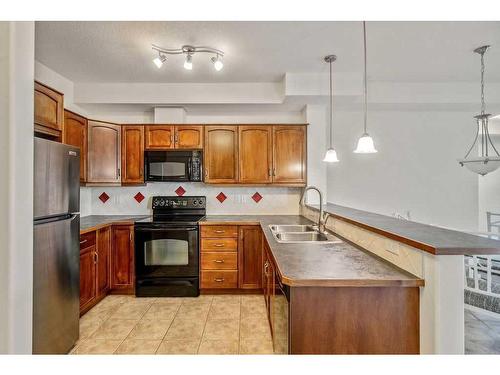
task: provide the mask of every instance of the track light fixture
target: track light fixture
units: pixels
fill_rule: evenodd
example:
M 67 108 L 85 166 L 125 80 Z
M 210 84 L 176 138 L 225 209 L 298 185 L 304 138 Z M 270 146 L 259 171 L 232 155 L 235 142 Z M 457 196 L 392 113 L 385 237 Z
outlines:
M 215 70 L 218 71 L 222 70 L 224 65 L 223 64 L 222 57 L 224 56 L 224 52 L 220 50 L 214 48 L 208 47 L 200 47 L 185 45 L 178 49 L 166 49 L 152 44 L 152 49 L 158 52 L 158 57 L 153 59 L 154 64 L 159 68 L 160 68 L 166 60 L 166 55 L 185 55 L 184 68 L 187 70 L 192 70 L 193 66 L 193 55 L 200 53 L 207 53 L 215 55 L 211 59 Z

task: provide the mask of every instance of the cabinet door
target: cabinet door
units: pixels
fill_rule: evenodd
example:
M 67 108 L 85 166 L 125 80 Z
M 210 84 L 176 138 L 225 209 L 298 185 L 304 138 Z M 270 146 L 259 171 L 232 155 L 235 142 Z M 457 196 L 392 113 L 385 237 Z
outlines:
M 146 125 L 145 128 L 145 150 L 161 150 L 170 149 L 174 148 L 174 126 L 168 125 Z
M 144 183 L 143 171 L 144 169 L 144 126 L 127 125 L 122 127 L 122 143 L 121 147 L 122 177 L 122 183 L 127 184 L 140 184 Z
M 184 149 L 199 149 L 203 148 L 203 140 L 204 136 L 203 131 L 203 126 L 185 126 L 175 125 L 175 148 Z
M 87 172 L 87 119 L 72 112 L 65 109 L 64 117 L 63 143 L 77 147 L 80 149 L 80 182 L 86 182 Z
M 34 123 L 39 126 L 51 129 L 57 131 L 62 131 L 64 120 L 64 105 L 63 94 L 37 82 L 34 83 Z M 40 130 L 35 127 L 35 130 Z
M 91 305 L 96 297 L 96 261 L 95 249 L 96 251 L 95 245 L 81 250 L 80 257 L 80 312 L 90 305 Z
M 272 183 L 272 126 L 260 126 L 246 125 L 238 127 L 239 139 L 239 183 Z
M 110 285 L 110 264 L 111 242 L 111 229 L 109 226 L 99 230 L 97 234 L 97 276 L 96 280 L 97 288 L 97 295 L 100 296 L 105 295 L 109 289 Z
M 88 122 L 88 172 L 87 181 L 90 183 L 121 183 L 120 173 L 121 157 L 121 128 L 119 125 L 90 120 Z
M 111 289 L 133 289 L 134 277 L 134 257 L 133 234 L 133 226 L 127 225 L 114 225 L 112 228 L 112 236 L 111 283 Z
M 210 183 L 237 183 L 238 179 L 238 135 L 237 126 L 205 126 L 205 150 L 204 154 L 205 164 L 205 182 Z
M 239 288 L 244 289 L 257 289 L 262 287 L 262 232 L 260 226 L 239 226 L 239 268 Z
M 289 126 L 273 126 L 273 182 L 287 184 L 306 184 L 306 126 L 291 125 Z

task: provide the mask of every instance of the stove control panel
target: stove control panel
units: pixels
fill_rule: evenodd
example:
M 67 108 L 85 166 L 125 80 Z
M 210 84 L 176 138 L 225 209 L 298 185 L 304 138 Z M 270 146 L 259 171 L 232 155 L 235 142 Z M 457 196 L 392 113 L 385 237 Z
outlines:
M 167 209 L 171 210 L 180 209 L 206 209 L 206 196 L 187 196 L 183 197 L 173 196 L 154 196 L 152 199 L 152 209 Z

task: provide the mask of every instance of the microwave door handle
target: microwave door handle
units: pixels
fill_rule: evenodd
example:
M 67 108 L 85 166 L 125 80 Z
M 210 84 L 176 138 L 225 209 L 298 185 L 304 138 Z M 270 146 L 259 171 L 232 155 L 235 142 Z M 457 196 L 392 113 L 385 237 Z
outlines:
M 189 157 L 188 160 L 188 180 L 191 181 L 192 177 L 192 157 Z

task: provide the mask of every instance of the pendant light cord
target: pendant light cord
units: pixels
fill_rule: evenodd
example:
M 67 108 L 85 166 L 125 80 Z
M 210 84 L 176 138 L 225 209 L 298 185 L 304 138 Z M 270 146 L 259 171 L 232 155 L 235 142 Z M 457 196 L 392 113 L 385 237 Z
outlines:
M 365 21 L 363 21 L 363 28 L 364 50 L 364 134 L 367 134 L 367 56 L 366 49 L 367 51 L 366 44 L 366 28 Z
M 484 52 L 482 52 L 481 55 L 481 115 L 484 115 L 485 113 L 485 107 L 484 88 L 484 75 L 485 71 L 484 56 Z
M 329 123 L 330 121 L 330 147 L 328 148 L 333 148 L 333 109 L 334 105 L 333 100 L 333 93 L 332 72 L 332 60 L 330 60 L 329 63 L 330 77 L 329 84 L 330 104 Z

